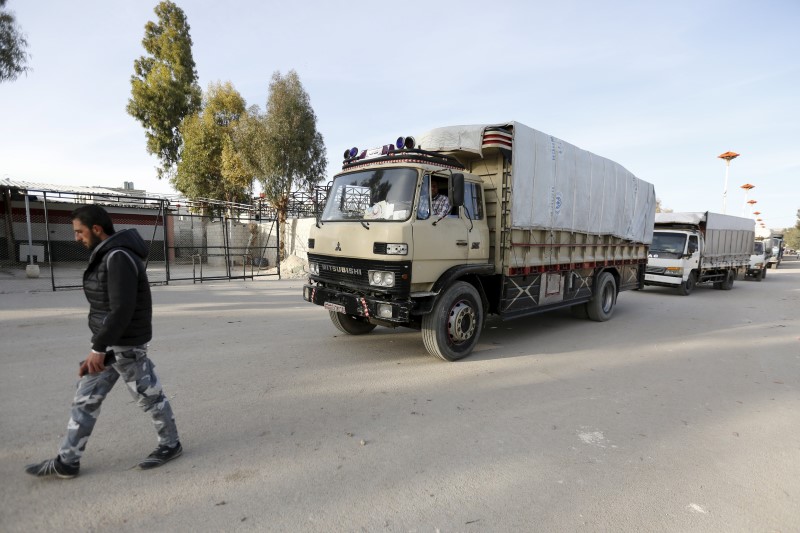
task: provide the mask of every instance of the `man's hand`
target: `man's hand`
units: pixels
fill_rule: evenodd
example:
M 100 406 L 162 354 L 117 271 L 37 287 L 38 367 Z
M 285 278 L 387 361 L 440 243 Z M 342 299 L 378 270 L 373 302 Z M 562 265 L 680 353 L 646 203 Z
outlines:
M 105 353 L 100 353 L 90 352 L 86 360 L 81 363 L 79 369 L 79 377 L 82 377 L 87 374 L 92 374 L 100 372 L 105 369 L 104 363 Z

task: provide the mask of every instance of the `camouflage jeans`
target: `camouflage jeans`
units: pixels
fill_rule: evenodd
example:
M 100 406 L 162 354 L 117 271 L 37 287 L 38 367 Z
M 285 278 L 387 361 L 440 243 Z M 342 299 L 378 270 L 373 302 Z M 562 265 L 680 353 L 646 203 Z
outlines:
M 158 445 L 174 446 L 178 441 L 178 434 L 171 407 L 162 390 L 160 382 L 154 371 L 154 365 L 147 355 L 146 346 L 139 346 L 120 353 L 115 353 L 116 362 L 105 368 L 102 372 L 84 375 L 78 382 L 66 434 L 59 450 L 59 455 L 63 463 L 72 464 L 80 460 L 100 412 L 102 403 L 121 375 L 131 394 L 141 408 L 150 415 L 158 435 Z

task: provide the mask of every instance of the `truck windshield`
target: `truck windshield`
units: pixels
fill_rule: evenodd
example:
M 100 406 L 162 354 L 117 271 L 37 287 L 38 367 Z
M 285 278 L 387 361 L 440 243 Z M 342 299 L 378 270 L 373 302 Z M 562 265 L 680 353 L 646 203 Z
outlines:
M 684 252 L 687 234 L 681 233 L 654 232 L 653 237 L 653 241 L 650 248 L 650 252 L 655 253 L 668 253 L 682 255 Z
M 369 221 L 402 221 L 410 218 L 417 182 L 418 170 L 410 168 L 388 168 L 386 169 L 374 169 L 340 175 L 335 178 L 331 187 L 326 205 L 321 218 L 322 221 L 364 220 Z
M 764 247 L 763 242 L 759 241 L 758 241 L 754 243 L 754 253 L 755 255 L 759 255 L 764 253 Z

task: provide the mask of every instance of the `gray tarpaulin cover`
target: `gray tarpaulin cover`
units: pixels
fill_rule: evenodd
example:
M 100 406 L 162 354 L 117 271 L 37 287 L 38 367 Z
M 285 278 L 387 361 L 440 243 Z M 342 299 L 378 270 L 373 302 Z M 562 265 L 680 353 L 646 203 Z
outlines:
M 432 151 L 465 151 L 482 155 L 482 142 L 485 129 L 491 127 L 506 127 L 513 131 L 512 164 L 513 168 L 512 227 L 524 229 L 549 229 L 594 234 L 604 234 L 643 243 L 651 243 L 655 209 L 655 195 L 653 185 L 637 178 L 619 164 L 517 122 L 489 125 L 467 125 L 438 128 L 419 136 L 420 148 Z
M 754 227 L 755 223 L 753 219 L 710 212 L 673 212 L 671 213 L 657 213 L 655 217 L 655 224 L 662 224 L 666 223 L 675 224 L 699 225 L 705 223 L 705 230 L 735 230 L 754 231 Z

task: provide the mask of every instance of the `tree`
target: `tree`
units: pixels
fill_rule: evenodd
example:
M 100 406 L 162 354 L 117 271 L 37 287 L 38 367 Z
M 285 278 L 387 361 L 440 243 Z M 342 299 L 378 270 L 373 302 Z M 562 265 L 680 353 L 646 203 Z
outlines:
M 785 245 L 789 248 L 796 250 L 800 250 L 800 209 L 798 209 L 797 214 L 797 221 L 794 227 L 788 228 L 784 231 Z
M 5 5 L 8 0 L 0 0 L 0 82 L 15 80 L 21 73 L 25 73 L 30 69 L 25 65 L 29 55 L 26 51 L 28 44 L 26 38 L 18 30 L 13 12 L 5 10 Z
M 303 87 L 298 75 L 294 70 L 290 70 L 285 77 L 278 72 L 274 72 L 269 88 L 266 113 L 262 114 L 257 107 L 251 108 L 250 115 L 236 139 L 247 166 L 261 183 L 266 201 L 276 209 L 281 230 L 285 227 L 290 196 L 294 190 L 309 190 L 324 177 L 326 169 L 326 152 L 322 135 L 316 130 L 316 116 L 311 106 L 309 97 Z M 281 239 L 279 253 L 281 258 L 285 257 L 284 243 Z
M 200 108 L 202 92 L 197 82 L 197 75 L 191 49 L 193 45 L 185 13 L 176 4 L 167 0 L 159 3 L 154 10 L 158 18 L 158 22 L 149 21 L 145 26 L 145 35 L 141 43 L 148 54 L 134 61 L 134 74 L 131 78 L 131 97 L 126 108 L 128 113 L 139 121 L 145 129 L 148 153 L 157 156 L 162 164 L 157 173 L 159 178 L 172 173 L 179 160 L 182 138 L 178 127 L 183 119 Z
M 171 178 L 171 182 L 176 189 L 191 199 L 201 198 L 244 203 L 250 200 L 253 178 L 233 140 L 234 133 L 247 113 L 245 101 L 230 82 L 210 84 L 202 110 L 186 117 L 178 128 L 184 141 L 175 175 Z
M 660 199 L 656 197 L 656 207 L 655 212 L 658 213 L 670 213 L 674 210 L 664 207 Z

